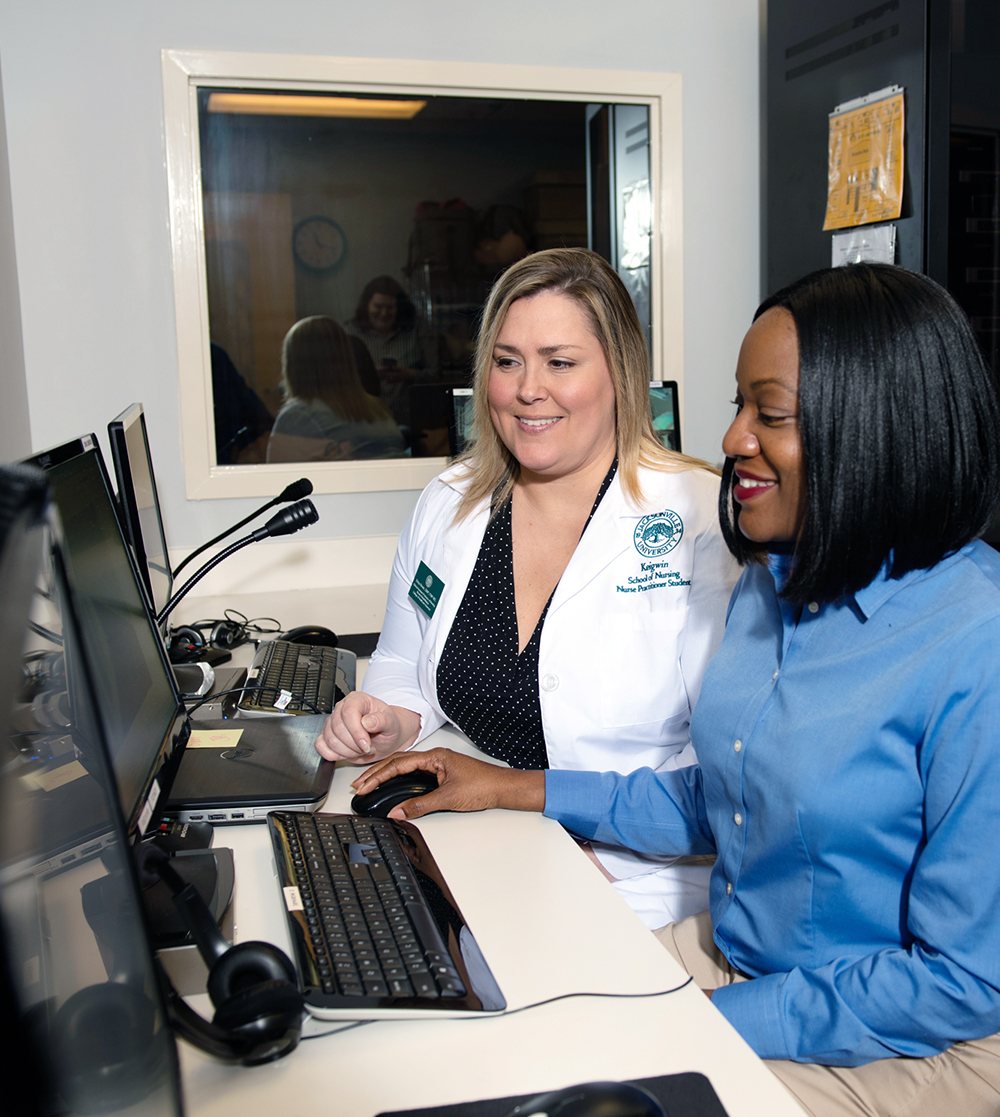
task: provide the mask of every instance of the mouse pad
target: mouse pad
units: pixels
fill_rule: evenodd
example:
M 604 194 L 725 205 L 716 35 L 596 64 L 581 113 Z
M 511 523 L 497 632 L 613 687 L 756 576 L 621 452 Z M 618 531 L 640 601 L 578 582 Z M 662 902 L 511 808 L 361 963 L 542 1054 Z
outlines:
M 729 1117 L 707 1077 L 693 1072 L 630 1081 L 649 1090 L 660 1102 L 667 1117 Z M 506 1117 L 514 1107 L 545 1091 L 539 1091 L 533 1094 L 491 1099 L 423 1109 L 379 1114 L 378 1117 Z

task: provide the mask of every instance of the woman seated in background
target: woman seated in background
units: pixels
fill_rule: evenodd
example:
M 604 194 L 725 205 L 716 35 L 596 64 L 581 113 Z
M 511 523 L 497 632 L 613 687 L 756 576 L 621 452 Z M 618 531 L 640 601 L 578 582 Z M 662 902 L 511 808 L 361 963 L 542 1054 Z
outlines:
M 389 410 L 377 399 L 364 391 L 357 370 L 350 339 L 334 320 L 323 315 L 301 319 L 287 332 L 282 349 L 282 388 L 285 401 L 274 422 L 267 449 L 267 462 L 361 459 L 395 457 L 404 454 L 404 439 Z
M 694 762 L 687 726 L 705 667 L 721 640 L 725 609 L 737 570 L 723 543 L 716 516 L 718 477 L 701 463 L 664 449 L 654 435 L 648 398 L 649 362 L 646 344 L 629 293 L 604 259 L 582 248 L 540 252 L 513 265 L 496 284 L 486 305 L 478 346 L 474 389 L 475 443 L 470 453 L 426 487 L 399 541 L 380 641 L 364 679 L 364 692 L 351 693 L 334 710 L 316 747 L 325 758 L 366 762 L 415 745 L 447 721 L 458 727 L 483 751 L 520 768 L 609 768 L 625 773 L 644 766 L 660 771 Z M 677 865 L 673 856 L 645 855 L 598 844 L 592 854 L 648 925 L 655 928 L 706 905 L 708 870 L 704 865 Z
M 659 773 L 510 772 L 441 750 L 388 760 L 357 781 L 364 792 L 397 772 L 423 767 L 438 772 L 439 790 L 401 807 L 410 819 L 438 809 L 540 809 L 583 837 L 656 855 L 715 853 L 710 909 L 657 935 L 810 1114 L 983 1117 L 1000 1112 L 1000 876 L 993 863 L 1000 838 L 1000 555 L 978 540 L 1000 506 L 1000 423 L 995 388 L 964 314 L 945 291 L 923 276 L 890 266 L 864 264 L 813 274 L 764 302 L 743 344 L 737 370 L 737 415 L 726 436 L 720 516 L 731 551 L 747 565 L 731 602 L 723 645 L 707 671 L 690 729 L 700 765 Z
M 409 387 L 429 364 L 416 324 L 416 309 L 401 285 L 388 275 L 373 278 L 363 290 L 353 317 L 344 324 L 348 334 L 361 340 L 371 354 L 381 386 L 380 398 L 391 411 L 399 424 L 406 426 L 410 425 Z

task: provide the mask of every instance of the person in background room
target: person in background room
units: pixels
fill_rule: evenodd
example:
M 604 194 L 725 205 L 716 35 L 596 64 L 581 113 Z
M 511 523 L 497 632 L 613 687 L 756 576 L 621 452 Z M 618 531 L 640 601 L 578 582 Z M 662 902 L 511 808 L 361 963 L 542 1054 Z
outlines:
M 428 362 L 416 325 L 416 310 L 400 284 L 389 276 L 383 275 L 371 280 L 362 291 L 354 316 L 343 325 L 348 334 L 361 340 L 369 351 L 374 362 L 381 386 L 380 397 L 401 425 L 409 426 L 409 386 L 415 379 L 419 379 Z
M 389 410 L 377 399 L 364 391 L 357 371 L 350 338 L 332 318 L 315 315 L 298 321 L 285 336 L 282 349 L 282 387 L 285 401 L 274 422 L 266 455 L 268 462 L 386 458 L 404 454 L 404 440 Z
M 439 789 L 396 810 L 411 819 L 436 809 L 539 809 L 585 838 L 661 854 L 715 853 L 710 910 L 657 932 L 664 944 L 811 1115 L 880 1117 L 986 1117 L 1000 1112 L 1000 878 L 992 866 L 1000 837 L 1000 555 L 978 539 L 1000 506 L 1000 417 L 994 384 L 966 318 L 949 294 L 924 276 L 891 266 L 862 264 L 812 274 L 764 302 L 743 344 L 737 369 L 737 415 L 726 436 L 720 512 L 729 548 L 746 566 L 731 602 L 723 645 L 707 671 L 690 729 L 700 765 L 669 772 L 507 772 L 443 751 L 390 759 L 357 781 L 363 792 L 397 772 L 421 766 L 438 772 Z
M 349 695 L 333 712 L 316 747 L 327 758 L 366 762 L 418 744 L 447 721 L 461 729 L 481 750 L 518 768 L 611 769 L 624 773 L 646 766 L 660 772 L 694 762 L 688 723 L 707 663 L 721 640 L 725 607 L 738 571 L 722 540 L 716 514 L 719 477 L 702 463 L 664 449 L 654 434 L 648 397 L 649 355 L 634 308 L 621 279 L 601 257 L 582 248 L 539 252 L 512 265 L 495 285 L 484 311 L 474 381 L 475 441 L 472 450 L 427 487 L 399 540 L 381 638 L 360 692 Z M 667 855 L 637 853 L 625 843 L 600 841 L 589 852 L 648 926 L 656 927 L 706 906 L 708 869 Z

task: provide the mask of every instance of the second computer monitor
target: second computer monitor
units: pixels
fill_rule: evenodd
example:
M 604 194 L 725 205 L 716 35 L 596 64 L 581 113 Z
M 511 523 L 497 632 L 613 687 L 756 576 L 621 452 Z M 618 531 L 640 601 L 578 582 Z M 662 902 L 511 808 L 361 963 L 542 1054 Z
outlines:
M 162 611 L 171 595 L 172 578 L 142 405 L 137 402 L 109 423 L 108 429 L 117 481 L 119 514 L 123 532 L 132 548 L 138 570 L 155 616 Z

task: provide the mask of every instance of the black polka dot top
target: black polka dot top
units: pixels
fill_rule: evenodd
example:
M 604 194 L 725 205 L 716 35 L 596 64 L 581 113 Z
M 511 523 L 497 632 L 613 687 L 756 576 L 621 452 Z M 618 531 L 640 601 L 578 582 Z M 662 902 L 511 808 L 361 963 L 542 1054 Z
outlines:
M 538 668 L 540 636 L 552 597 L 547 602 L 530 639 L 519 655 L 514 586 L 510 497 L 488 524 L 474 569 L 445 645 L 437 670 L 437 696 L 442 711 L 479 749 L 520 769 L 542 769 L 548 766 L 539 699 Z M 604 479 L 583 530 L 587 528 L 617 471 L 617 457 Z

